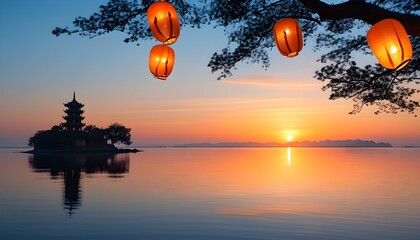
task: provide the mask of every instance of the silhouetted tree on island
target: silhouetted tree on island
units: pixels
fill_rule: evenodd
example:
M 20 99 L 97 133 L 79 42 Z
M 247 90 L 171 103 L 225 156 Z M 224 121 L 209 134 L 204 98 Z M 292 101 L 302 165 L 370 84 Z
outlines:
M 132 143 L 131 140 L 131 129 L 117 123 L 114 123 L 109 126 L 104 132 L 105 132 L 105 137 L 106 139 L 111 141 L 112 144 L 116 144 L 119 143 L 127 145 L 129 145 Z
M 223 28 L 228 38 L 227 47 L 213 54 L 208 65 L 212 71 L 219 74 L 218 79 L 229 77 L 238 62 L 259 63 L 266 69 L 271 64 L 267 52 L 275 46 L 272 31 L 273 25 L 281 18 L 292 17 L 299 20 L 306 42 L 310 39 L 315 42 L 314 51 L 326 50 L 330 51 L 320 55 L 319 61 L 325 64 L 315 74 L 316 79 L 325 82 L 324 91 L 331 90 L 330 99 L 352 99 L 355 103 L 352 113 L 359 113 L 365 105 L 377 105 L 376 113 L 383 112 L 391 113 L 406 112 L 413 114 L 420 106 L 419 101 L 412 97 L 420 91 L 414 83 L 420 83 L 419 73 L 420 69 L 420 18 L 419 13 L 420 5 L 418 0 L 374 0 L 370 1 L 358 0 L 349 0 L 339 4 L 329 4 L 319 0 L 251 0 L 247 1 L 231 0 L 192 1 L 180 0 L 171 0 L 177 10 L 182 26 L 199 27 L 206 25 Z M 73 22 L 75 29 L 56 27 L 52 33 L 57 36 L 64 34 L 78 34 L 82 36 L 94 37 L 115 31 L 126 32 L 128 35 L 124 42 L 136 42 L 153 38 L 146 18 L 147 7 L 156 0 L 111 0 L 106 4 L 100 6 L 99 11 L 87 18 L 78 16 Z M 386 18 L 392 18 L 401 22 L 410 36 L 413 48 L 413 58 L 411 63 L 397 74 L 395 71 L 384 69 L 380 64 L 360 66 L 354 60 L 354 54 L 372 54 L 365 39 L 368 26 Z
M 110 142 L 114 145 L 117 144 L 131 145 L 131 129 L 117 123 L 113 123 L 107 129 L 99 128 L 94 125 L 88 125 L 82 129 L 82 131 L 77 135 L 82 136 L 94 136 L 99 139 L 103 139 Z M 28 143 L 29 146 L 37 146 L 37 144 L 42 142 L 46 146 L 54 146 L 61 143 L 64 137 L 65 141 L 68 135 L 68 132 L 57 126 L 53 126 L 51 130 L 43 130 L 37 131 L 34 136 L 30 137 Z
M 109 127 L 104 129 L 96 127 L 95 125 L 87 125 L 83 130 L 83 132 L 87 133 L 91 133 L 102 134 L 104 138 L 105 139 L 115 145 L 116 144 L 132 145 L 131 138 L 131 129 L 117 123 L 112 123 L 114 124 L 109 125 Z
M 87 133 L 92 133 L 99 130 L 99 128 L 95 125 L 86 125 L 84 129 L 82 130 Z
M 74 93 L 72 102 L 63 104 L 67 108 L 63 111 L 67 114 L 62 118 L 66 121 L 54 126 L 49 130 L 45 130 L 37 131 L 34 136 L 29 138 L 28 145 L 34 147 L 34 150 L 28 152 L 36 152 L 77 151 L 81 152 L 86 151 L 107 151 L 116 153 L 117 152 L 138 152 L 138 149 L 118 149 L 113 145 L 118 143 L 127 145 L 131 145 L 131 129 L 117 123 L 111 124 L 107 129 L 99 128 L 94 125 L 86 125 L 81 121 L 85 118 L 81 115 L 85 112 L 82 109 L 84 105 L 78 102 Z M 111 144 L 107 144 L 109 140 Z
M 28 146 L 30 146 L 34 147 L 40 140 L 45 131 L 41 130 L 39 131 L 37 131 L 34 136 L 30 137 L 28 141 Z

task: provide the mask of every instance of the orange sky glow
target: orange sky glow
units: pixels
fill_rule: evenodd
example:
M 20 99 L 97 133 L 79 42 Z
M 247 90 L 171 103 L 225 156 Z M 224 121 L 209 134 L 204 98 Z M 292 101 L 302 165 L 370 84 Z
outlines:
M 96 100 L 79 94 L 79 101 L 85 103 L 85 123 L 105 127 L 111 123 L 116 122 L 124 124 L 132 129 L 134 144 L 143 145 L 167 145 L 184 143 L 233 141 L 242 142 L 287 142 L 287 136 L 291 136 L 294 141 L 316 141 L 328 139 L 360 139 L 390 142 L 394 144 L 420 143 L 420 126 L 418 118 L 405 114 L 388 114 L 374 115 L 371 110 L 367 108 L 361 113 L 354 115 L 347 114 L 351 109 L 348 101 L 328 101 L 326 93 L 322 93 L 317 87 L 312 87 L 303 91 L 311 91 L 315 94 L 325 94 L 325 99 L 320 98 L 304 97 L 292 98 L 272 97 L 256 99 L 246 98 L 198 98 L 131 102 L 117 106 L 109 104 L 102 104 L 102 100 Z M 61 116 L 63 115 L 61 102 L 69 101 L 63 97 L 58 100 L 39 105 L 36 111 L 20 111 L 16 109 L 10 109 L 8 116 L 2 116 L 6 123 L 0 128 L 1 132 L 26 138 L 37 130 L 46 129 L 62 121 Z M 290 84 L 293 88 L 273 89 L 269 86 L 256 87 L 255 91 L 285 91 L 298 93 L 301 89 Z M 227 87 L 244 88 L 252 88 L 256 86 L 235 85 Z M 22 102 L 22 108 L 29 104 Z M 219 85 L 230 84 L 214 82 Z M 110 105 L 115 108 L 109 112 Z
M 131 128 L 134 145 L 170 145 L 183 143 L 232 141 L 241 142 L 287 142 L 287 136 L 292 136 L 294 141 L 314 141 L 330 139 L 359 139 L 390 142 L 395 145 L 420 145 L 420 118 L 404 113 L 374 115 L 375 107 L 366 107 L 361 113 L 354 115 L 347 114 L 353 109 L 353 100 L 328 100 L 330 94 L 321 90 L 323 83 L 313 79 L 314 74 L 323 64 L 316 61 L 321 53 L 313 51 L 313 41 L 308 39 L 301 53 L 293 58 L 282 57 L 275 47 L 269 54 L 271 62 L 270 68 L 265 71 L 257 64 L 239 63 L 232 77 L 216 81 L 217 73 L 212 74 L 207 66 L 211 55 L 226 46 L 227 39 L 222 30 L 209 27 L 198 29 L 183 28 L 179 40 L 172 46 L 176 54 L 175 69 L 166 81 L 154 79 L 148 68 L 148 55 L 151 47 L 157 43 L 145 40 L 138 46 L 121 42 L 124 36 L 117 33 L 90 39 L 77 36 L 64 36 L 57 38 L 49 34 L 55 26 L 69 26 L 75 16 L 92 14 L 100 3 L 93 1 L 58 2 L 27 3 L 23 6 L 11 1 L 1 7 L 0 22 L 9 22 L 14 24 L 3 24 L 4 33 L 0 39 L 0 120 L 0 146 L 25 146 L 29 137 L 39 130 L 48 129 L 62 121 L 64 103 L 70 101 L 74 90 L 79 101 L 85 104 L 85 123 L 105 127 L 116 122 Z M 376 62 L 376 57 L 361 55 L 354 60 L 361 64 Z M 34 34 L 27 38 L 28 18 Z M 34 17 L 35 7 L 41 16 Z M 419 93 L 413 99 L 420 99 Z

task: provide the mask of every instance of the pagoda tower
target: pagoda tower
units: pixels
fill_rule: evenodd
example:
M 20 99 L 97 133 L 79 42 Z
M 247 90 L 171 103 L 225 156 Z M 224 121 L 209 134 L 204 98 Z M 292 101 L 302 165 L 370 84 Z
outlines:
M 81 115 L 85 112 L 81 109 L 84 107 L 84 104 L 79 103 L 76 99 L 75 94 L 75 92 L 74 92 L 72 101 L 64 104 L 64 105 L 67 108 L 63 111 L 67 114 L 62 118 L 66 121 L 61 124 L 65 131 L 81 131 L 82 127 L 86 125 L 81 121 L 85 118 Z

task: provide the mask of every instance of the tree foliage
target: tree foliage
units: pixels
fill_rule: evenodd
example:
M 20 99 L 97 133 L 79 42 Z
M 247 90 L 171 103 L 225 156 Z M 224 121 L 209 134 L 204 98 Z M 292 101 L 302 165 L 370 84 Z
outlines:
M 35 146 L 40 139 L 41 137 L 45 132 L 46 131 L 39 130 L 41 131 L 37 131 L 34 135 L 35 136 L 30 137 L 28 141 L 28 146 L 33 146 L 31 147 Z
M 117 123 L 113 123 L 107 128 L 99 128 L 94 125 L 88 125 L 84 127 L 82 131 L 64 131 L 61 127 L 57 126 L 53 126 L 51 130 L 41 130 L 36 132 L 33 136 L 29 138 L 28 145 L 35 147 L 43 147 L 74 146 L 76 140 L 87 139 L 92 146 L 107 145 L 107 141 L 109 141 L 113 144 L 122 143 L 120 144 L 131 145 L 131 129 Z
M 103 138 L 109 141 L 113 144 L 117 144 L 118 143 L 128 145 L 132 144 L 131 139 L 131 130 L 130 128 L 126 128 L 124 125 L 116 123 L 112 123 L 108 128 L 99 128 L 95 125 L 88 125 L 84 127 L 83 132 L 89 134 L 99 134 L 103 136 Z
M 99 131 L 100 131 L 104 130 L 99 128 L 95 125 L 87 125 L 83 128 L 83 132 L 88 133 L 88 134 L 93 133 Z
M 132 143 L 131 140 L 131 129 L 117 123 L 113 123 L 115 124 L 111 124 L 108 128 L 104 129 L 104 137 L 108 140 L 110 140 L 112 144 L 116 144 L 119 143 L 127 145 L 129 145 Z
M 257 63 L 268 69 L 270 62 L 268 53 L 275 45 L 272 32 L 273 23 L 282 18 L 293 17 L 299 20 L 306 41 L 315 41 L 315 51 L 326 48 L 328 52 L 320 55 L 319 59 L 324 65 L 315 72 L 315 78 L 325 83 L 323 90 L 331 92 L 330 99 L 352 99 L 354 103 L 353 113 L 359 113 L 365 105 L 377 105 L 376 113 L 383 112 L 393 113 L 402 112 L 415 113 L 420 106 L 418 98 L 419 88 L 415 85 L 420 83 L 419 73 L 420 69 L 420 18 L 419 14 L 420 4 L 417 0 L 373 0 L 369 1 L 359 0 L 348 0 L 336 5 L 317 0 L 251 0 L 247 1 L 233 0 L 204 0 L 198 1 L 172 0 L 181 20 L 182 27 L 199 27 L 205 24 L 223 28 L 228 39 L 226 47 L 213 54 L 208 64 L 212 72 L 218 74 L 218 79 L 232 76 L 232 72 L 238 62 Z M 146 17 L 147 8 L 155 0 L 110 0 L 107 4 L 99 6 L 99 11 L 88 17 L 78 17 L 73 21 L 74 28 L 55 28 L 52 33 L 57 36 L 64 34 L 78 34 L 82 36 L 94 37 L 115 31 L 127 32 L 124 42 L 134 42 L 138 44 L 142 40 L 152 39 L 152 35 L 149 29 Z M 385 18 L 394 18 L 402 22 L 410 36 L 413 47 L 413 60 L 407 67 L 398 72 L 386 70 L 378 64 L 362 66 L 358 65 L 355 56 L 362 54 L 371 54 L 365 36 L 369 26 Z

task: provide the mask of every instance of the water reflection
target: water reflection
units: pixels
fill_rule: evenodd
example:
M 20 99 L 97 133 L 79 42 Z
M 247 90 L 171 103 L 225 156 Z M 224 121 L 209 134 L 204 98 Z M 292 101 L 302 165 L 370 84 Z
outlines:
M 227 240 L 238 239 L 259 239 L 263 240 L 282 239 L 379 239 L 383 240 L 406 239 L 420 239 L 420 158 L 420 149 L 339 148 L 290 148 L 290 159 L 287 148 L 151 148 L 141 154 L 130 154 L 130 160 L 124 155 L 93 157 L 87 155 L 77 156 L 33 156 L 28 165 L 28 155 L 13 153 L 0 152 L 0 239 L 57 239 L 64 240 L 97 238 L 102 240 L 115 239 L 124 234 L 124 239 L 181 239 L 185 240 L 208 239 Z M 69 221 L 67 213 L 73 213 L 76 218 Z
M 130 161 L 129 154 L 114 154 L 106 153 L 102 154 L 96 153 L 67 153 L 65 154 L 35 154 L 29 156 L 29 163 L 34 172 L 45 173 L 49 173 L 52 179 L 63 179 L 63 207 L 68 211 L 69 217 L 73 214 L 75 209 L 79 208 L 81 205 L 81 180 L 84 174 L 99 174 L 97 173 L 107 174 L 111 178 L 122 178 L 129 170 L 129 163 Z
M 287 155 L 288 165 L 290 168 L 291 162 L 291 149 L 289 146 L 287 149 Z

